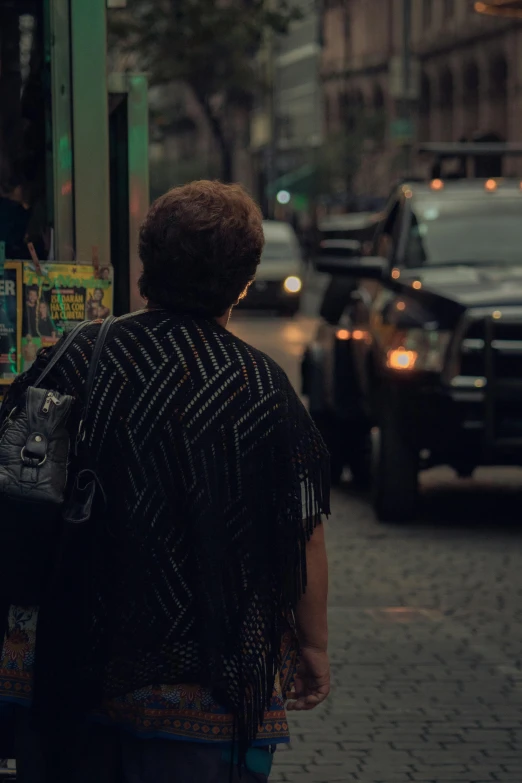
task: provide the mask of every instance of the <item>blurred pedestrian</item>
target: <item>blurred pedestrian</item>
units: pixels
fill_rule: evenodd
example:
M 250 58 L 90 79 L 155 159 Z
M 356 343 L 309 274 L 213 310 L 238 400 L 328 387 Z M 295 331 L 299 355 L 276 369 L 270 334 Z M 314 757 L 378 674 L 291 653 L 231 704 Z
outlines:
M 227 783 L 232 780 L 261 783 L 268 779 L 274 747 L 289 740 L 284 701 L 291 690 L 289 709 L 313 710 L 329 693 L 326 608 L 327 568 L 322 521 L 329 505 L 328 458 L 322 440 L 281 368 L 226 329 L 232 309 L 254 280 L 264 242 L 260 210 L 240 186 L 201 181 L 170 191 L 153 205 L 141 229 L 140 248 L 143 270 L 140 286 L 148 308 L 115 321 L 101 357 L 86 429 L 88 448 L 106 499 L 75 546 L 64 534 L 61 563 L 47 602 L 40 607 L 36 635 L 36 668 L 33 673 L 36 610 L 11 606 L 0 672 L 0 697 L 19 693 L 18 716 L 32 703 L 37 724 L 19 718 L 21 783 L 173 783 Z M 48 377 L 49 388 L 81 398 L 99 324 L 88 324 Z M 5 412 L 18 402 L 53 353 L 47 350 L 10 389 Z M 41 754 L 40 778 L 33 769 Z
M 2 187 L 0 182 L 0 241 L 5 241 L 5 254 L 8 259 L 25 260 L 31 258 L 26 243 L 26 238 L 30 216 L 29 206 L 24 200 L 22 187 L 18 180 L 11 183 L 7 183 Z
M 319 247 L 320 239 L 320 233 L 316 222 L 313 216 L 309 216 L 303 226 L 302 235 L 302 241 L 304 252 L 304 257 L 307 267 L 311 268 L 315 261 Z

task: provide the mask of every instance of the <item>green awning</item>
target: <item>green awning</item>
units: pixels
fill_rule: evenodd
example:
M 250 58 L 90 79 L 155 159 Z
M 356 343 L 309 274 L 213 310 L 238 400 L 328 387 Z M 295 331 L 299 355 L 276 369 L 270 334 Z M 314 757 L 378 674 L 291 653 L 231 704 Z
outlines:
M 267 185 L 267 194 L 272 197 L 282 190 L 289 190 L 291 193 L 293 189 L 303 194 L 307 193 L 313 188 L 316 171 L 316 167 L 310 164 L 305 164 L 299 168 L 283 175 Z

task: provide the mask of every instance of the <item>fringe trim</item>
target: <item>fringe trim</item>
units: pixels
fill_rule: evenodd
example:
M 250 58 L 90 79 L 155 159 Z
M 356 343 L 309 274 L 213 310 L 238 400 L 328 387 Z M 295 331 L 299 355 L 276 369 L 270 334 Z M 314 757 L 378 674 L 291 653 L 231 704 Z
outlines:
M 267 614 L 272 620 L 268 621 L 264 637 L 267 642 L 254 667 L 246 675 L 242 661 L 240 665 L 241 679 L 239 692 L 245 695 L 242 704 L 232 704 L 237 727 L 238 765 L 240 774 L 245 767 L 246 755 L 257 735 L 265 713 L 268 709 L 272 698 L 275 679 L 282 665 L 280 654 L 283 618 L 293 618 L 296 607 L 307 586 L 306 546 L 316 528 L 330 512 L 330 467 L 328 454 L 324 453 L 314 466 L 316 470 L 305 479 L 299 481 L 302 496 L 291 503 L 290 520 L 287 512 L 280 521 L 278 527 L 286 531 L 285 544 L 277 560 L 277 574 L 282 591 L 269 608 Z

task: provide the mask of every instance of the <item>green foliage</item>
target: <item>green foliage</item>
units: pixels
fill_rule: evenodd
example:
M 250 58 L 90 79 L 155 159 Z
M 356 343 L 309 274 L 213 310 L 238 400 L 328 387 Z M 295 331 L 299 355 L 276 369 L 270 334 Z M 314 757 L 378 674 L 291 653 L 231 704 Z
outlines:
M 128 0 L 126 10 L 113 10 L 109 16 L 109 42 L 123 53 L 134 56 L 136 68 L 147 71 L 153 84 L 166 84 L 181 80 L 189 85 L 200 104 L 225 158 L 231 143 L 226 137 L 223 121 L 230 106 L 241 106 L 248 110 L 255 91 L 261 87 L 254 58 L 268 32 L 284 34 L 292 20 L 300 17 L 290 0 L 202 0 Z M 223 169 L 230 168 L 225 159 Z M 231 171 L 223 171 L 227 179 Z
M 214 179 L 220 177 L 219 160 L 211 158 L 190 157 L 175 162 L 169 161 L 151 162 L 150 167 L 151 191 L 151 200 L 154 200 L 166 192 L 171 188 L 194 180 L 205 179 Z
M 353 182 L 360 168 L 363 156 L 369 152 L 373 151 L 383 142 L 386 129 L 386 117 L 384 112 L 371 112 L 359 111 L 350 117 L 349 127 L 328 135 L 323 144 L 318 157 L 319 183 L 320 190 L 324 193 L 335 191 L 342 185 L 342 189 L 350 190 Z
M 214 0 L 158 0 L 151 4 L 138 0 L 130 0 L 128 11 L 131 18 L 134 36 L 133 46 L 142 54 L 155 81 L 163 82 L 178 78 L 186 80 L 200 90 L 214 95 L 229 87 L 252 87 L 253 69 L 252 55 L 259 49 L 265 31 L 270 29 L 284 34 L 294 14 L 287 2 L 278 2 L 278 11 L 270 10 L 268 0 L 235 0 L 222 4 Z

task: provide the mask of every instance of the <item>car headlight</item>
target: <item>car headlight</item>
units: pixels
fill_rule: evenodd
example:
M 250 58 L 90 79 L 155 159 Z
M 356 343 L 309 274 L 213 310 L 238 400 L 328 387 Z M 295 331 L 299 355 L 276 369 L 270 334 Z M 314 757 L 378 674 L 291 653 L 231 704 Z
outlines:
M 421 329 L 407 329 L 394 334 L 392 344 L 388 346 L 386 357 L 386 367 L 399 372 L 410 371 L 421 371 L 442 372 L 447 349 L 451 338 L 451 331 L 429 331 Z
M 296 276 L 290 276 L 285 279 L 283 286 L 285 290 L 289 293 L 297 293 L 301 291 L 302 287 L 302 282 L 300 278 Z

